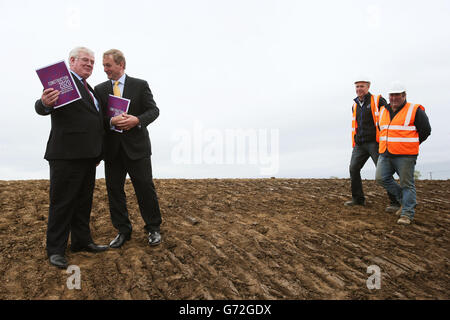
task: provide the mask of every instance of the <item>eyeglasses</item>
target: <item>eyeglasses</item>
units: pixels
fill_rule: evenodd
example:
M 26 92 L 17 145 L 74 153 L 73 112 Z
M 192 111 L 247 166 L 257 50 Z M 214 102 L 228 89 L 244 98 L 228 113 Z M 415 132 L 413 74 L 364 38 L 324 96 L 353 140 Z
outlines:
M 95 60 L 84 57 L 85 58 L 74 58 L 80 60 L 85 63 L 89 63 L 90 62 L 93 66 L 95 62 Z

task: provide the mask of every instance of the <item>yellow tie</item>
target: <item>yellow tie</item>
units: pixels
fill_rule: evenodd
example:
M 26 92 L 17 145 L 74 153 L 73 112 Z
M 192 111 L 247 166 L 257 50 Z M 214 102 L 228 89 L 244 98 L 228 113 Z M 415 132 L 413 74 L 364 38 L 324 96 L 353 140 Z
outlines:
M 119 87 L 118 88 L 119 81 L 115 81 L 113 89 L 114 96 L 116 96 L 120 97 L 121 95 Z

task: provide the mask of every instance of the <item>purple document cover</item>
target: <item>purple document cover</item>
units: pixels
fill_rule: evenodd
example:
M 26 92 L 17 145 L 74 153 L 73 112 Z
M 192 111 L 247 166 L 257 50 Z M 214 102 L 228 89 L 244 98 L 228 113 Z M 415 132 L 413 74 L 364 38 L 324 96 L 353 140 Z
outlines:
M 56 103 L 54 109 L 61 107 L 79 99 L 81 99 L 80 93 L 74 81 L 71 73 L 70 73 L 64 60 L 42 68 L 36 70 L 38 76 L 41 82 L 45 89 L 52 88 L 61 92 Z
M 107 112 L 107 116 L 111 118 L 122 114 L 123 113 L 127 113 L 129 108 L 130 100 L 125 98 L 118 97 L 110 94 L 108 99 Z M 118 132 L 122 133 L 124 131 L 122 130 L 116 129 L 115 126 L 112 126 L 111 129 Z

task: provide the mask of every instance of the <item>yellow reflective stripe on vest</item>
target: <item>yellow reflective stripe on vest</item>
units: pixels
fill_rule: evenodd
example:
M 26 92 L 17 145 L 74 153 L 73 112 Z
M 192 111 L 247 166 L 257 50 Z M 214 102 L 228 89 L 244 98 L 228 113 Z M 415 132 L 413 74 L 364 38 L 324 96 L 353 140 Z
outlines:
M 404 126 L 408 126 L 411 120 L 413 109 L 414 111 L 414 107 L 415 105 L 413 104 L 411 102 L 408 110 L 407 115 L 405 119 Z
M 399 142 L 414 143 L 419 142 L 419 138 L 408 138 L 394 137 L 390 137 L 382 136 L 381 138 L 380 136 L 380 141 L 395 142 Z
M 382 117 L 386 109 L 387 108 L 383 107 L 380 113 L 380 121 Z
M 416 131 L 416 127 L 414 126 L 409 126 L 391 125 L 380 126 L 380 130 L 390 129 L 391 130 L 395 130 L 412 131 Z
M 383 107 L 380 113 L 378 124 L 379 126 L 379 123 L 381 120 L 383 116 L 385 109 L 386 111 L 385 107 Z M 381 127 L 380 129 L 382 130 Z
M 380 95 L 375 95 L 377 96 L 372 95 L 374 102 L 375 110 L 374 114 L 377 115 L 378 115 L 379 107 L 379 103 Z

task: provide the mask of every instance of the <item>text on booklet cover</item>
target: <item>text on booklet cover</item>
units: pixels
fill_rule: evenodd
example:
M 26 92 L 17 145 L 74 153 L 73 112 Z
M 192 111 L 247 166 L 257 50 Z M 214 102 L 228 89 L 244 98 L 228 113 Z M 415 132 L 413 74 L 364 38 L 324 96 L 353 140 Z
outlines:
M 41 82 L 45 89 L 52 88 L 60 92 L 58 99 L 54 107 L 55 108 L 61 107 L 82 98 L 77 87 L 73 79 L 72 75 L 69 71 L 65 62 L 61 61 L 54 64 L 36 70 L 36 71 Z
M 118 97 L 110 94 L 108 100 L 107 112 L 107 116 L 111 118 L 122 114 L 123 113 L 127 113 L 129 108 L 130 100 L 125 98 Z M 117 131 L 118 132 L 123 132 L 123 130 L 119 130 L 114 127 L 114 126 L 110 129 Z

